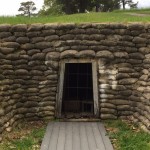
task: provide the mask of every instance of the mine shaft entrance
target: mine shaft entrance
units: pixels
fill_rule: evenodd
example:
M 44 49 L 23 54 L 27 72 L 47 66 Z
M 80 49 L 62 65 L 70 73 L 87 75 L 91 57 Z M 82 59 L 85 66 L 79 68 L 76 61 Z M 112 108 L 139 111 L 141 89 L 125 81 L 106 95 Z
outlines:
M 92 63 L 66 63 L 65 66 L 64 83 L 63 88 L 62 107 L 62 114 L 66 116 L 64 117 L 89 117 L 93 115 L 94 110 L 93 91 L 92 72 Z
M 99 112 L 98 91 L 98 80 L 97 73 L 98 69 L 97 66 L 97 62 L 96 60 L 88 59 L 65 59 L 60 61 L 59 80 L 58 88 L 58 92 L 56 104 L 56 117 L 59 118 L 87 118 L 91 117 L 98 118 L 99 116 Z

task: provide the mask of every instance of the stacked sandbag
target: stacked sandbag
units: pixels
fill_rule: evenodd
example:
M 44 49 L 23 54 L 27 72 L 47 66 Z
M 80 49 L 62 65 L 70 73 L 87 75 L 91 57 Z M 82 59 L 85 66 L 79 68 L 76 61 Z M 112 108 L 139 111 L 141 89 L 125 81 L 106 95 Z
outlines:
M 28 62 L 28 66 L 30 77 L 27 84 L 27 96 L 28 100 L 25 104 L 25 107 L 29 108 L 26 113 L 25 116 L 29 120 L 37 120 L 45 118 L 46 119 L 50 119 L 54 118 L 55 110 L 56 94 L 56 90 L 58 78 L 57 72 L 58 68 L 58 58 L 56 64 L 52 63 L 54 64 L 51 66 L 50 66 L 46 59 L 48 53 L 55 51 L 52 47 L 51 41 L 56 40 L 56 38 L 52 39 L 52 37 L 55 33 L 53 29 L 50 29 L 47 27 L 44 28 L 44 25 L 38 24 L 36 25 L 31 25 L 28 29 L 27 33 L 27 37 L 30 39 L 30 43 L 26 43 L 23 47 L 26 47 L 27 54 L 30 56 L 30 61 Z M 52 66 L 57 65 L 54 67 Z
M 20 102 L 18 101 L 21 101 L 22 86 L 15 72 L 16 61 L 20 59 L 20 54 L 25 52 L 19 50 L 20 46 L 21 45 L 17 42 L 16 41 L 17 37 L 12 34 L 13 31 L 10 25 L 1 25 L 0 28 L 0 73 L 1 74 L 0 81 L 0 91 L 1 95 L 0 106 L 1 113 L 0 115 L 1 125 L 3 124 L 1 131 L 5 129 L 7 132 L 11 131 L 11 128 L 14 122 L 24 116 L 17 114 L 16 108 L 16 104 Z
M 132 115 L 133 111 L 134 104 L 133 104 L 131 99 L 130 97 L 132 96 L 134 88 L 133 87 L 135 86 L 133 86 L 136 82 L 138 77 L 138 73 L 131 64 L 132 63 L 126 62 L 128 63 L 122 63 L 118 64 L 118 73 L 116 79 L 118 80 L 118 84 L 120 87 L 119 89 L 121 89 L 122 86 L 122 90 L 120 90 L 119 90 L 118 97 L 120 97 L 121 98 L 120 105 L 117 106 L 118 111 L 118 115 L 124 118 L 125 118 Z
M 59 88 L 60 67 L 62 62 L 75 59 L 78 60 L 91 60 L 96 62 L 97 68 L 99 93 L 98 93 L 100 112 L 100 118 L 105 119 L 130 118 L 138 122 L 142 122 L 145 127 L 149 129 L 150 118 L 149 117 L 149 110 L 150 100 L 149 89 L 150 47 L 150 35 L 149 37 L 150 28 L 149 24 L 106 24 L 92 24 L 88 23 L 82 24 L 76 24 L 71 23 L 67 24 L 55 24 L 9 25 L 0 25 L 0 135 L 5 129 L 10 132 L 12 125 L 15 125 L 24 119 L 28 120 L 51 119 L 55 117 L 56 113 L 56 104 Z
M 149 54 L 150 51 L 149 46 L 149 33 L 147 32 L 149 27 L 138 24 L 132 24 L 128 26 L 132 34 L 134 34 L 133 40 L 132 41 L 137 49 L 137 51 L 133 53 L 130 54 L 130 58 L 128 61 L 134 65 L 134 69 L 136 70 L 136 74 L 134 71 L 134 75 L 132 72 L 132 75 L 136 76 L 137 80 L 134 85 L 133 88 L 132 94 L 130 97 L 133 107 L 132 112 L 133 110 L 133 116 L 130 118 L 134 121 L 143 125 L 140 125 L 145 129 L 150 129 L 149 126 L 150 126 L 149 111 L 149 90 L 147 90 L 148 86 L 149 70 L 148 70 L 150 66 L 148 65 L 146 55 Z
M 15 76 L 14 77 L 14 82 L 17 86 L 16 90 L 15 88 L 14 91 L 14 96 L 13 96 L 17 101 L 15 107 L 15 111 L 16 113 L 14 119 L 11 120 L 12 123 L 13 121 L 15 126 L 18 122 L 19 121 L 23 121 L 21 120 L 25 118 L 24 102 L 27 101 L 26 92 L 26 86 L 25 84 L 26 82 L 29 78 L 28 65 L 29 57 L 24 49 L 21 48 L 22 44 L 29 42 L 29 38 L 26 37 L 27 25 L 15 25 L 10 28 L 12 29 L 10 29 L 13 35 L 16 39 L 16 43 L 17 43 L 20 45 L 16 51 L 18 53 L 14 53 L 13 55 L 19 57 L 15 59 L 17 60 L 13 60 L 12 62 L 14 69 Z
M 141 47 L 139 48 L 139 52 L 143 54 L 145 57 L 141 66 L 140 75 L 138 81 L 135 86 L 136 89 L 138 94 L 137 97 L 137 102 L 135 108 L 135 113 L 133 115 L 133 120 L 136 122 L 141 122 L 142 124 L 141 123 L 142 128 L 150 130 L 150 89 L 149 76 L 150 60 L 149 62 L 150 56 L 149 52 L 150 52 L 149 44 L 149 40 L 150 38 L 148 33 L 144 33 L 140 35 L 140 38 L 143 38 L 147 39 L 146 45 L 145 47 Z M 149 26 L 148 29 L 149 31 Z
M 106 62 L 106 58 L 104 58 L 104 55 L 102 55 L 98 54 L 97 53 L 97 57 L 101 57 L 101 58 L 98 64 L 99 64 L 99 89 L 100 105 L 101 119 L 117 119 L 117 109 L 116 105 L 115 105 L 113 100 L 114 100 L 116 95 L 118 94 L 117 91 L 114 91 L 113 88 L 116 88 L 117 83 L 115 79 L 116 79 L 117 70 L 114 67 L 112 71 L 111 69 L 112 69 L 110 65 L 106 63 L 109 63 L 107 62 Z M 110 52 L 102 51 L 103 54 L 105 53 L 105 57 L 113 57 L 111 56 L 113 56 Z M 108 55 L 106 56 L 106 55 L 108 52 Z

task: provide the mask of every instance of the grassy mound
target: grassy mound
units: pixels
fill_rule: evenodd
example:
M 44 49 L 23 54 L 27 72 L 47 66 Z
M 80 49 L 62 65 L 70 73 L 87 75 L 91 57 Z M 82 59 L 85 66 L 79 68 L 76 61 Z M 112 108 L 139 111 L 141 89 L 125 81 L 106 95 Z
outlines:
M 106 121 L 105 124 L 107 130 L 110 138 L 114 146 L 115 150 L 150 150 L 150 134 L 146 133 L 140 129 L 137 125 L 135 125 L 132 123 L 125 121 L 118 120 L 114 121 L 114 120 L 112 121 Z
M 45 133 L 47 123 L 46 122 L 38 121 L 36 122 L 25 122 L 24 124 L 20 124 L 20 126 L 16 127 L 13 131 L 9 133 L 5 133 L 3 136 L 3 140 L 1 144 L 0 142 L 0 150 L 39 150 Z
M 102 12 L 96 13 L 94 12 L 83 14 L 64 15 L 60 16 L 52 16 L 34 17 L 30 18 L 24 17 L 7 17 L 1 16 L 0 19 L 0 24 L 22 24 L 41 23 L 84 23 L 89 22 L 94 23 L 98 23 L 107 22 L 105 23 L 113 22 L 120 23 L 137 22 L 141 22 L 146 23 L 150 22 L 150 9 L 138 9 L 136 10 L 128 10 L 122 11 L 124 10 L 119 10 L 112 12 Z M 142 14 L 146 14 L 145 16 L 141 16 L 131 15 L 131 13 Z

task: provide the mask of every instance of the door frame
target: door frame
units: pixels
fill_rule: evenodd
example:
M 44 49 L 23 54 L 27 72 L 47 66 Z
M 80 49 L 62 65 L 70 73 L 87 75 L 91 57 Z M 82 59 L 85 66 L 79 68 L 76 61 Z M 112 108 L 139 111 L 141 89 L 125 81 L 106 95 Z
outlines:
M 61 118 L 62 109 L 62 105 L 63 89 L 64 82 L 65 70 L 65 64 L 68 63 L 91 63 L 92 65 L 92 74 L 93 88 L 93 92 L 94 108 L 94 115 L 95 117 L 99 117 L 99 107 L 98 90 L 98 85 L 97 70 L 98 72 L 97 67 L 97 61 L 92 59 L 64 59 L 66 60 L 61 60 L 59 63 L 60 68 L 59 71 L 59 77 L 58 86 L 57 90 L 58 89 L 57 93 L 58 93 L 56 100 L 56 113 L 55 113 L 57 118 Z

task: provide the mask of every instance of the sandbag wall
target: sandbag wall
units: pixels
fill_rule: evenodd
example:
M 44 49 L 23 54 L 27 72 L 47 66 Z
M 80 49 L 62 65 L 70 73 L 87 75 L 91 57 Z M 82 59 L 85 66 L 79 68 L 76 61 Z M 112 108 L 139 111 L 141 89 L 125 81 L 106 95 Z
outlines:
M 31 25 L 0 25 L 0 133 L 5 130 L 9 131 L 14 123 L 16 124 L 23 119 L 29 120 L 50 119 L 55 117 L 55 106 L 59 82 L 59 65 L 62 59 L 93 59 L 97 61 L 97 69 L 98 71 L 100 118 L 105 119 L 113 119 L 130 117 L 135 121 L 141 121 L 148 129 L 150 121 L 149 114 L 150 114 L 149 77 L 149 69 L 150 63 L 149 59 L 150 47 L 150 38 L 149 34 L 150 30 L 150 25 L 148 24 L 96 24 L 35 24 Z
M 11 131 L 13 123 L 15 125 L 23 120 L 53 119 L 54 117 L 56 96 L 56 90 L 58 78 L 57 66 L 53 70 L 49 64 L 49 61 L 45 61 L 46 54 L 50 51 L 52 51 L 51 46 L 48 44 L 51 42 L 47 42 L 48 46 L 44 42 L 40 44 L 40 41 L 45 41 L 44 36 L 49 33 L 45 33 L 43 30 L 43 34 L 44 35 L 40 36 L 41 32 L 41 26 L 36 26 L 33 28 L 27 29 L 27 25 L 18 25 L 14 26 L 6 25 L 1 25 L 0 28 L 0 134 L 4 130 Z

